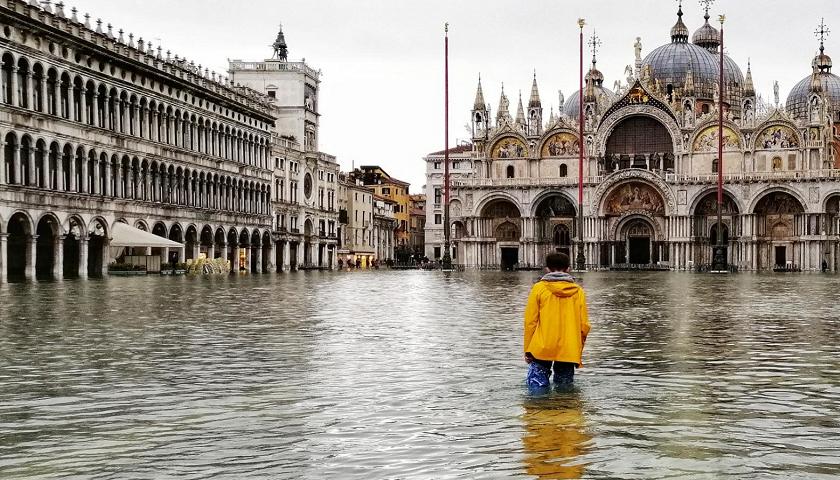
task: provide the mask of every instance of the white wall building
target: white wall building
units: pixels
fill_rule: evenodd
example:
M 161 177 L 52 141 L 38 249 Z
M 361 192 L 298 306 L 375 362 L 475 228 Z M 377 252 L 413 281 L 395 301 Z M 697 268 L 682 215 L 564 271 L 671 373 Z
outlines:
M 318 93 L 320 72 L 308 66 L 304 61 L 290 62 L 287 58 L 287 47 L 281 30 L 274 44 L 274 55 L 270 59 L 254 62 L 230 61 L 229 74 L 232 82 L 263 93 L 268 97 L 275 120 L 274 129 L 274 176 L 275 194 L 274 201 L 275 241 L 277 245 L 276 262 L 284 269 L 309 268 L 334 268 L 337 261 L 337 182 L 339 167 L 335 157 L 318 151 Z

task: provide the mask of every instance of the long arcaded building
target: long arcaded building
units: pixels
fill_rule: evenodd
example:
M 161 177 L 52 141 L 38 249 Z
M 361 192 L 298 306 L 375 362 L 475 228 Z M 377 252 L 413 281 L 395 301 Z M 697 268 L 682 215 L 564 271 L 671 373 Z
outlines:
M 183 247 L 146 249 L 143 255 L 159 255 L 163 262 L 183 261 L 203 255 L 230 259 L 235 270 L 267 271 L 308 261 L 329 267 L 326 256 L 312 260 L 301 250 L 290 261 L 288 244 L 274 242 L 279 239 L 272 201 L 296 197 L 295 193 L 272 192 L 278 160 L 273 154 L 272 137 L 277 138 L 270 96 L 242 86 L 139 38 L 55 4 L 10 0 L 0 4 L 0 102 L 0 138 L 3 142 L 0 176 L 0 282 L 13 278 L 58 278 L 103 274 L 114 254 L 109 247 L 118 223 L 172 240 Z

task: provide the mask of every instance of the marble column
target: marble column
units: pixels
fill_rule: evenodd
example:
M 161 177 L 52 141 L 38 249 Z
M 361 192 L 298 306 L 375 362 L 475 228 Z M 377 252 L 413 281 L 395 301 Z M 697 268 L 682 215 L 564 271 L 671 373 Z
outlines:
M 7 250 L 8 246 L 8 233 L 0 233 L 0 284 L 7 282 L 7 276 L 8 266 L 7 264 L 8 254 Z
M 26 280 L 35 280 L 36 276 L 36 272 L 35 265 L 37 253 L 37 241 L 38 235 L 30 235 L 26 241 L 25 258 L 26 263 L 24 272 Z
M 88 277 L 88 257 L 89 253 L 88 249 L 89 245 L 89 238 L 82 236 L 79 240 L 79 257 L 78 276 L 83 279 Z M 107 262 L 105 264 L 107 267 Z
M 268 256 L 268 261 L 266 267 L 265 273 L 276 273 L 276 254 L 275 245 L 273 241 L 263 248 L 267 249 L 266 255 Z
M 251 248 L 246 247 L 244 248 L 245 256 L 245 269 L 246 273 L 251 273 L 251 257 L 252 253 Z
M 66 235 L 60 235 L 56 237 L 54 245 L 53 274 L 54 280 L 59 280 L 63 279 L 63 263 L 64 261 L 63 246 Z
M 262 273 L 262 246 L 254 246 L 251 253 L 255 256 L 255 267 L 253 273 Z

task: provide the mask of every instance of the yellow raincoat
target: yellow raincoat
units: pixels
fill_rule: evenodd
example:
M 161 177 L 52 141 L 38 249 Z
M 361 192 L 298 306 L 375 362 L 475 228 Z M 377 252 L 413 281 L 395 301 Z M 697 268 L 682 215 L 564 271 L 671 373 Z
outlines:
M 582 366 L 582 353 L 586 338 L 590 330 L 584 290 L 574 282 L 571 276 L 557 272 L 547 275 L 532 287 L 525 312 L 524 351 L 539 360 L 567 362 Z

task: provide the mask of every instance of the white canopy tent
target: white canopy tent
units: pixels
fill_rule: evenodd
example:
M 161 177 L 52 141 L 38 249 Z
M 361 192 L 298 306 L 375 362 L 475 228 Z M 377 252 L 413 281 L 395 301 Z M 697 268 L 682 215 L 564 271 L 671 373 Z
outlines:
M 117 221 L 114 225 L 111 232 L 111 238 L 110 247 L 129 247 L 174 248 L 182 249 L 186 246 L 180 243 L 139 229 Z
M 121 222 L 117 222 L 112 226 L 110 248 L 111 262 L 122 257 L 125 263 L 145 266 L 148 273 L 153 273 L 161 271 L 161 264 L 169 261 L 168 252 L 174 249 L 181 250 L 181 258 L 183 258 L 185 245 L 136 228 Z M 160 255 L 127 255 L 123 257 L 126 248 L 144 249 L 159 248 L 163 249 Z

